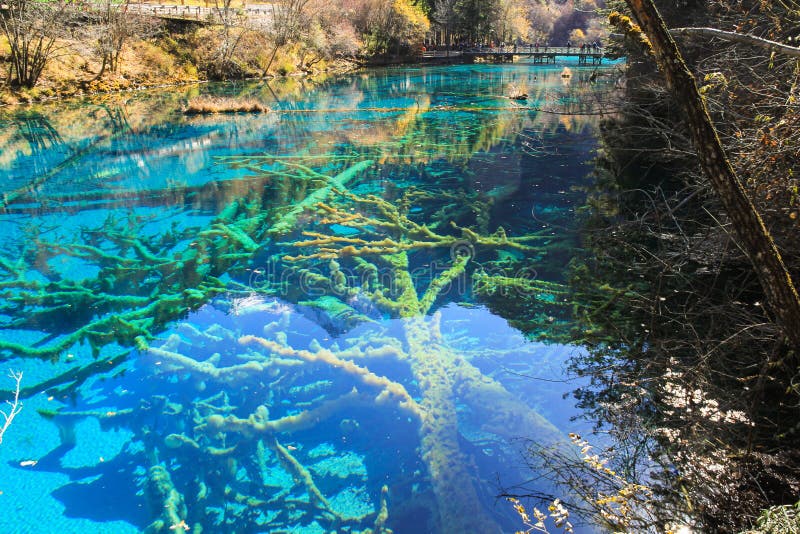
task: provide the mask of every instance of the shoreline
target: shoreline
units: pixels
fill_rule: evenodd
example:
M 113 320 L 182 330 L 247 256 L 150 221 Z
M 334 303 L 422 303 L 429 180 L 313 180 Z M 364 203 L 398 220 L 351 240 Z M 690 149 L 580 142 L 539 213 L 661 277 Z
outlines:
M 311 73 L 302 72 L 289 74 L 283 76 L 271 74 L 265 77 L 253 76 L 215 80 L 216 79 L 191 79 L 172 81 L 163 80 L 150 83 L 142 83 L 132 84 L 127 87 L 117 87 L 106 90 L 84 90 L 85 81 L 71 86 L 74 91 L 70 91 L 70 86 L 66 85 L 55 89 L 45 83 L 58 83 L 50 80 L 30 90 L 15 90 L 6 85 L 0 87 L 0 112 L 22 107 L 40 104 L 51 104 L 69 99 L 84 98 L 94 98 L 159 89 L 176 88 L 180 87 L 213 83 L 260 82 L 268 82 L 272 80 L 289 79 L 295 78 L 313 81 L 317 77 L 335 76 L 357 71 L 373 65 L 353 62 L 348 65 Z M 25 93 L 39 88 L 49 94 L 32 97 Z M 53 90 L 57 94 L 50 94 Z
M 84 89 L 90 82 L 82 81 L 71 84 L 63 80 L 47 79 L 32 89 L 15 90 L 6 85 L 0 85 L 0 113 L 17 108 L 41 104 L 50 104 L 74 98 L 85 98 L 89 99 L 151 90 L 172 88 L 213 83 L 266 82 L 276 80 L 299 79 L 314 82 L 316 78 L 323 78 L 342 75 L 372 68 L 388 68 L 402 66 L 438 66 L 467 64 L 456 57 L 429 60 L 408 57 L 404 58 L 390 58 L 361 61 L 355 60 L 339 60 L 336 65 L 322 70 L 312 72 L 296 71 L 285 75 L 271 74 L 264 77 L 258 76 L 248 76 L 219 79 L 198 78 L 194 79 L 173 79 L 171 82 L 168 76 L 148 82 L 132 82 L 127 86 L 122 86 L 119 80 L 124 78 L 98 80 L 105 86 L 114 86 L 108 89 L 88 90 Z M 607 64 L 602 67 L 608 67 L 613 64 Z

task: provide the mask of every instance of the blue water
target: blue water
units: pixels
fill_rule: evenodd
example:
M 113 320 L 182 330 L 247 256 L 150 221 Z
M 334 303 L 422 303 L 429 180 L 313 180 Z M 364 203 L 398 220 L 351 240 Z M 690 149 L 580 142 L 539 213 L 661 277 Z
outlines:
M 370 71 L 311 85 L 298 81 L 206 86 L 119 95 L 103 102 L 73 101 L 0 115 L 0 355 L 4 369 L 22 370 L 22 408 L 0 443 L 0 532 L 106 532 L 231 532 L 512 532 L 523 527 L 509 504 L 495 497 L 502 489 L 524 483 L 535 491 L 552 491 L 550 484 L 524 466 L 527 439 L 562 446 L 566 432 L 584 431 L 568 393 L 580 384 L 564 373 L 565 361 L 582 348 L 569 344 L 569 292 L 564 275 L 577 247 L 575 212 L 582 204 L 595 146 L 596 115 L 574 115 L 597 109 L 612 83 L 588 83 L 590 71 L 518 64 L 412 68 Z M 185 117 L 180 108 L 199 93 L 254 98 L 272 107 L 270 114 Z M 504 97 L 517 88 L 529 94 L 527 102 Z M 12 379 L 2 380 L 3 396 L 11 399 Z

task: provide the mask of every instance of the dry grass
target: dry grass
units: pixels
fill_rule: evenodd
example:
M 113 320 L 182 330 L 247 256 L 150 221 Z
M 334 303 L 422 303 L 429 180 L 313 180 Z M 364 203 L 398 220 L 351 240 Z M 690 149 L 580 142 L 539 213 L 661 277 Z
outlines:
M 204 114 L 229 113 L 261 113 L 270 111 L 269 107 L 265 106 L 257 100 L 250 98 L 240 98 L 201 96 L 191 99 L 183 110 L 185 114 L 195 115 Z

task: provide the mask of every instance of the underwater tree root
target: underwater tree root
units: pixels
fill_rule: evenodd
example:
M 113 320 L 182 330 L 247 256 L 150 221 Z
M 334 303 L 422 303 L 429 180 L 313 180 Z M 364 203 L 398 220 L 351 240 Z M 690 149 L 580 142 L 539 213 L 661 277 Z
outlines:
M 187 523 L 186 525 L 187 511 L 183 496 L 177 491 L 167 470 L 162 465 L 154 465 L 147 472 L 146 493 L 152 510 L 160 512 L 152 523 L 145 528 L 144 534 L 166 534 L 178 530 L 179 532 L 189 530 Z

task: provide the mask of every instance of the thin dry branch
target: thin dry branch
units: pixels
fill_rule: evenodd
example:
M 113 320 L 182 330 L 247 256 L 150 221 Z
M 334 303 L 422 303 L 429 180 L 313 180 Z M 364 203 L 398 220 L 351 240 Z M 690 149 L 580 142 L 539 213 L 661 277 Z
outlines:
M 787 45 L 748 34 L 743 34 L 706 27 L 683 27 L 669 30 L 672 35 L 697 35 L 707 37 L 716 37 L 728 41 L 739 43 L 748 44 L 793 57 L 800 57 L 800 48 Z
M 652 0 L 626 0 L 639 25 L 650 41 L 657 64 L 665 76 L 668 85 L 686 112 L 695 147 L 698 151 L 701 166 L 726 210 L 736 234 L 752 264 L 778 323 L 793 347 L 800 347 L 800 298 L 787 268 L 770 233 L 748 195 L 725 153 L 693 76 L 686 65 L 678 48 Z
M 1 410 L 0 411 L 4 419 L 3 425 L 0 429 L 0 443 L 2 443 L 3 437 L 16 415 L 20 413 L 22 406 L 19 401 L 20 386 L 23 373 L 10 370 L 8 376 L 16 382 L 15 392 L 13 401 L 6 401 L 10 407 L 10 411 L 7 413 Z

